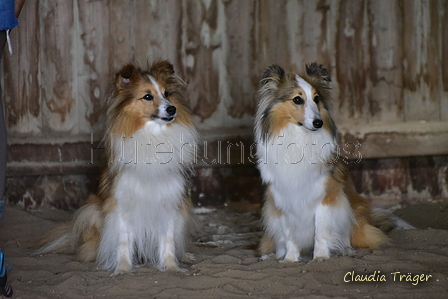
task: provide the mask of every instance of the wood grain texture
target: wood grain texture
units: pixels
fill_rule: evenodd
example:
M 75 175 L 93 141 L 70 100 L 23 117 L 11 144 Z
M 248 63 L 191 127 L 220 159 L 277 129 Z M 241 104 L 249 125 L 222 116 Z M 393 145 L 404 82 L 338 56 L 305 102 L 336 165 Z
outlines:
M 74 0 L 53 2 L 48 0 L 27 2 L 23 9 L 19 25 L 11 34 L 15 55 L 3 54 L 2 79 L 8 129 L 12 137 L 11 141 L 39 136 L 41 142 L 86 141 L 85 136 L 93 133 L 98 140 L 104 125 L 104 103 L 108 95 L 115 71 L 129 60 L 145 66 L 148 60 L 161 58 L 170 60 L 181 77 L 188 83 L 187 98 L 195 114 L 200 129 L 207 131 L 222 130 L 232 133 L 237 127 L 251 130 L 257 103 L 253 96 L 257 89 L 261 75 L 268 65 L 278 63 L 289 71 L 303 72 L 305 63 L 316 61 L 323 63 L 331 73 L 334 100 L 333 115 L 340 126 L 368 126 L 380 124 L 398 128 L 400 124 L 417 121 L 436 122 L 448 121 L 448 0 L 417 1 L 381 0 L 320 0 L 310 1 L 288 0 L 281 1 L 269 0 L 173 0 L 129 1 L 107 0 Z
M 2 86 L 3 90 L 3 98 L 5 102 L 6 125 L 10 136 L 21 138 L 31 135 L 42 135 L 42 103 L 40 90 L 39 57 L 39 34 L 38 6 L 35 1 L 30 1 L 27 5 L 27 9 L 23 10 L 20 18 L 21 26 L 20 30 L 15 29 L 11 31 L 11 36 L 13 53 L 11 56 L 6 49 L 3 55 L 3 82 Z
M 358 30 L 367 26 L 368 20 L 365 7 L 366 3 L 364 1 L 350 0 L 341 1 L 339 9 L 340 13 L 337 26 L 339 30 L 336 34 L 336 79 L 339 84 L 340 95 L 339 93 L 338 113 L 347 119 L 355 119 L 363 123 L 369 122 L 367 107 L 367 93 L 368 74 L 367 70 L 369 65 L 369 61 L 366 37 L 366 30 Z
M 228 115 L 233 118 L 240 119 L 246 115 L 252 116 L 255 112 L 256 104 L 253 95 L 253 87 L 257 85 L 259 80 L 258 75 L 254 71 L 257 64 L 255 49 L 255 24 L 254 19 L 256 4 L 251 1 L 231 1 L 224 4 L 224 16 L 226 23 L 226 27 L 223 46 L 225 47 L 224 52 L 226 79 L 225 81 L 226 85 L 223 92 L 230 101 L 225 101 L 225 105 Z M 247 61 L 244 65 L 239 64 L 242 61 Z
M 182 8 L 182 2 L 175 0 L 153 0 L 149 1 L 135 1 L 133 19 L 133 30 L 135 42 L 134 50 L 135 54 L 135 60 L 141 63 L 146 63 L 148 59 L 151 60 L 161 58 L 170 60 L 175 66 L 180 67 L 181 56 Z
M 73 39 L 76 33 L 76 28 L 74 25 L 74 1 L 63 1 L 57 2 L 43 1 L 39 3 L 39 42 L 38 46 L 40 51 L 40 82 L 42 94 L 41 93 L 43 104 L 42 109 L 44 129 L 53 135 L 57 135 L 69 133 L 75 135 L 78 133 L 78 127 L 76 93 L 77 91 L 75 87 L 77 83 L 76 74 L 77 69 L 74 60 L 74 51 L 75 47 Z
M 224 29 L 218 27 L 219 4 L 217 0 L 203 1 L 185 1 L 183 7 L 183 22 L 182 47 L 185 51 L 184 55 L 184 74 L 186 82 L 189 84 L 188 90 L 191 107 L 194 113 L 198 118 L 199 122 L 204 122 L 208 119 L 212 124 L 207 126 L 223 126 L 222 114 L 214 115 L 219 106 L 220 102 L 223 100 L 220 93 L 219 76 L 220 58 L 222 54 L 221 39 L 220 31 Z
M 75 35 L 75 44 L 76 54 L 75 58 L 77 71 L 76 82 L 76 100 L 78 108 L 78 128 L 80 133 L 91 133 L 100 131 L 105 120 L 105 100 L 110 92 L 112 81 L 111 75 L 113 72 L 110 63 L 109 55 L 112 55 L 109 49 L 110 33 L 108 24 L 109 16 L 109 11 L 103 8 L 109 6 L 109 1 L 90 1 L 84 0 L 76 2 L 75 16 L 81 35 Z
M 404 25 L 404 39 L 403 46 L 404 56 L 403 63 L 405 67 L 403 72 L 404 80 L 405 120 L 421 120 L 432 121 L 440 119 L 439 111 L 440 107 L 439 94 L 439 83 L 440 75 L 439 71 L 440 63 L 440 54 L 438 32 L 439 28 L 438 15 L 439 15 L 437 1 L 424 1 L 413 0 L 402 2 L 403 7 Z
M 441 43 L 441 63 L 440 67 L 441 71 L 441 86 L 439 86 L 440 94 L 440 114 L 441 120 L 448 121 L 448 29 L 448 0 L 439 1 L 439 7 L 441 14 L 439 19 L 440 23 L 439 29 L 440 28 L 443 30 L 439 30 Z
M 117 0 L 110 0 L 108 25 L 110 33 L 107 43 L 108 44 L 112 70 L 114 71 L 119 69 L 129 61 L 135 60 L 134 46 L 135 42 L 134 26 L 135 20 L 134 14 L 135 6 L 135 1 L 131 0 L 127 1 Z
M 403 69 L 402 64 L 403 52 L 401 47 L 397 47 L 403 42 L 401 33 L 403 29 L 402 25 L 403 17 L 398 3 L 394 1 L 370 1 L 367 7 L 369 23 L 368 35 L 369 45 L 368 53 L 369 61 L 369 65 L 367 73 L 370 85 L 367 92 L 367 102 L 369 114 L 369 120 L 377 122 L 401 122 L 404 120 L 403 101 Z

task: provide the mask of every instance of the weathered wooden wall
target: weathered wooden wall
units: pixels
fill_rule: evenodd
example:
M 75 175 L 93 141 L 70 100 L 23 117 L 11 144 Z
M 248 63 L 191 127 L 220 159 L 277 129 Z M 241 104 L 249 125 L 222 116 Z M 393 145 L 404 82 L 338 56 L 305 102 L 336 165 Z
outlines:
M 149 58 L 168 58 L 188 84 L 188 99 L 206 139 L 212 142 L 240 139 L 250 146 L 255 104 L 253 94 L 263 71 L 268 64 L 277 63 L 292 71 L 302 71 L 305 63 L 315 61 L 323 63 L 331 71 L 334 97 L 333 113 L 341 131 L 341 142 L 360 142 L 363 158 L 392 158 L 448 154 L 448 0 L 442 0 L 364 0 L 232 0 L 90 0 L 49 1 L 26 1 L 20 17 L 20 25 L 11 32 L 13 56 L 5 52 L 1 70 L 9 143 L 9 185 L 20 187 L 8 189 L 13 202 L 23 202 L 24 194 L 32 198 L 30 205 L 40 205 L 51 200 L 48 189 L 37 192 L 33 186 L 43 180 L 42 175 L 56 183 L 84 186 L 97 171 L 97 165 L 85 166 L 90 154 L 91 140 L 100 141 L 104 124 L 104 101 L 108 94 L 114 70 L 130 59 L 144 65 Z M 230 177 L 235 177 L 248 192 L 248 200 L 259 197 L 259 181 L 253 165 L 224 164 L 217 167 L 204 164 L 198 166 L 196 183 L 193 189 L 198 197 L 223 202 L 239 194 L 222 195 Z M 434 197 L 448 197 L 446 176 Z M 208 191 L 200 183 L 208 180 L 215 181 L 216 188 Z M 436 164 L 440 173 L 447 172 L 446 164 Z

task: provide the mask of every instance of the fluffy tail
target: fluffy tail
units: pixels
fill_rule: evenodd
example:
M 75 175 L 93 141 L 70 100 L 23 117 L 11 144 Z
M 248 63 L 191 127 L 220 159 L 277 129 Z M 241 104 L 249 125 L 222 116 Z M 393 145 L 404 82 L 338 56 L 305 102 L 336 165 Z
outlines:
M 353 247 L 360 248 L 369 248 L 374 249 L 379 247 L 382 245 L 389 243 L 389 239 L 383 231 L 376 227 L 368 223 L 364 223 L 360 224 L 355 224 L 351 237 L 351 243 Z
M 99 234 L 103 221 L 100 206 L 96 203 L 88 203 L 79 209 L 75 214 L 71 222 L 60 226 L 51 231 L 38 242 L 37 247 L 41 247 L 32 253 L 32 255 L 39 255 L 49 253 L 56 253 L 77 254 L 77 259 L 81 261 L 91 261 L 95 260 L 99 239 Z
M 360 248 L 377 248 L 384 244 L 388 244 L 389 240 L 385 233 L 386 233 L 394 229 L 399 230 L 410 229 L 414 229 L 416 228 L 393 214 L 392 211 L 383 209 L 376 208 L 371 211 L 370 216 L 370 222 L 364 221 L 358 222 L 355 226 L 351 238 L 351 242 L 353 246 Z
M 392 213 L 394 209 L 387 209 L 376 208 L 372 210 L 371 217 L 372 224 L 380 229 L 385 232 L 388 232 L 394 229 L 398 230 L 417 229 L 407 222 Z

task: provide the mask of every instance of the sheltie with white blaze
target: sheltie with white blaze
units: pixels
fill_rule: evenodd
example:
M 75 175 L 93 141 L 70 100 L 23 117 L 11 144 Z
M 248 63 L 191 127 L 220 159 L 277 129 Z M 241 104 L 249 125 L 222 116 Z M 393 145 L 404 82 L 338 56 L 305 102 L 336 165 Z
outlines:
M 337 128 L 329 113 L 330 95 L 330 76 L 327 70 L 317 63 L 311 63 L 306 66 L 306 72 L 302 75 L 287 73 L 278 65 L 272 65 L 265 72 L 261 80 L 261 86 L 257 94 L 259 103 L 256 115 L 255 134 L 257 149 L 258 166 L 266 188 L 262 213 L 262 220 L 264 231 L 259 248 L 263 259 L 275 253 L 276 258 L 286 262 L 295 262 L 301 260 L 306 252 L 312 252 L 314 260 L 320 261 L 328 259 L 333 254 L 353 256 L 357 252 L 352 248 L 375 248 L 388 241 L 387 237 L 382 231 L 371 224 L 371 208 L 368 201 L 356 193 L 345 163 L 340 159 L 337 143 Z
M 76 253 L 78 261 L 96 261 L 98 266 L 115 274 L 125 273 L 133 270 L 136 265 L 150 263 L 162 270 L 179 270 L 179 260 L 184 257 L 186 244 L 186 230 L 190 213 L 190 203 L 185 194 L 186 182 L 195 159 L 198 135 L 191 112 L 184 102 L 185 84 L 174 72 L 173 66 L 167 61 L 155 61 L 146 71 L 132 64 L 127 64 L 116 74 L 113 92 L 108 102 L 107 117 L 107 127 L 104 141 L 107 149 L 108 167 L 102 174 L 97 194 L 90 196 L 86 204 L 76 212 L 71 223 L 58 228 L 41 240 L 41 247 L 34 254 L 41 254 L 50 252 L 65 253 Z

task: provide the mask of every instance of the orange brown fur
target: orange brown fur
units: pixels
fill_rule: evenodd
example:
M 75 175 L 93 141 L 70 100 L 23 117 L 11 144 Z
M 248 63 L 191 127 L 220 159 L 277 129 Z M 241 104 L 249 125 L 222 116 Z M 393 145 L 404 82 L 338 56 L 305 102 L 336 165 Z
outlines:
M 378 248 L 380 245 L 388 243 L 388 239 L 384 233 L 379 229 L 371 225 L 371 215 L 372 213 L 371 206 L 368 200 L 358 194 L 355 189 L 352 181 L 349 175 L 347 167 L 339 160 L 335 165 L 334 169 L 331 174 L 326 183 L 326 195 L 322 203 L 325 205 L 333 205 L 337 203 L 337 197 L 341 194 L 345 194 L 349 200 L 355 218 L 355 222 L 351 236 L 351 243 L 353 247 L 360 248 Z
M 185 84 L 174 72 L 173 66 L 168 61 L 155 61 L 146 71 L 132 64 L 127 64 L 116 74 L 113 92 L 108 102 L 107 125 L 104 143 L 107 150 L 108 166 L 102 173 L 97 193 L 89 196 L 87 203 L 76 212 L 70 224 L 55 229 L 40 241 L 40 245 L 44 246 L 36 254 L 49 252 L 64 253 L 76 253 L 77 260 L 85 262 L 99 260 L 99 266 L 118 274 L 130 271 L 136 260 L 132 255 L 138 255 L 138 262 L 154 262 L 162 269 L 178 269 L 176 256 L 184 251 L 184 229 L 190 215 L 191 205 L 187 197 L 181 196 L 194 151 L 185 153 L 186 161 L 178 160 L 169 165 L 136 161 L 132 163 L 124 163 L 120 161 L 122 153 L 118 153 L 121 146 L 132 144 L 137 133 L 135 144 L 150 145 L 149 138 L 158 144 L 173 143 L 182 143 L 183 137 L 191 144 L 196 142 L 197 134 L 191 112 L 184 102 Z M 153 221 L 161 212 L 169 214 L 168 218 Z M 178 231 L 167 232 L 164 222 L 168 228 L 174 227 Z M 176 190 L 170 195 L 163 195 L 171 190 Z M 166 252 L 156 250 L 167 247 Z M 164 205 L 163 200 L 171 201 Z M 132 185 L 136 188 L 133 194 Z M 121 239 L 126 243 L 124 248 Z M 128 236 L 133 236 L 127 242 Z
M 282 215 L 282 211 L 278 209 L 275 205 L 274 199 L 272 194 L 268 187 L 265 192 L 264 196 L 263 213 L 270 216 L 264 219 L 278 219 Z M 261 255 L 265 255 L 273 253 L 275 250 L 275 245 L 273 239 L 267 234 L 263 234 L 261 239 L 259 243 L 259 246 L 258 250 Z
M 263 216 L 263 224 L 265 232 L 261 240 L 259 250 L 264 255 L 276 251 L 277 258 L 282 258 L 286 261 L 297 261 L 300 257 L 301 251 L 314 246 L 314 259 L 321 260 L 328 258 L 333 251 L 343 255 L 353 255 L 353 248 L 376 248 L 388 240 L 385 234 L 379 229 L 373 226 L 371 217 L 372 213 L 370 203 L 356 193 L 347 168 L 334 145 L 337 137 L 337 128 L 329 112 L 331 99 L 329 83 L 331 81 L 328 71 L 316 63 L 306 65 L 306 73 L 298 75 L 285 73 L 283 69 L 276 65 L 270 66 L 263 75 L 258 93 L 259 105 L 256 117 L 255 133 L 257 144 L 257 154 L 260 160 L 259 167 L 263 180 L 267 187 L 264 199 Z M 310 147 L 314 144 L 318 145 L 323 159 L 316 160 Z M 285 158 L 283 162 L 275 159 L 268 153 L 281 153 Z M 290 160 L 291 154 L 290 149 L 301 155 L 302 159 Z M 312 153 L 307 160 L 304 156 L 307 150 Z

